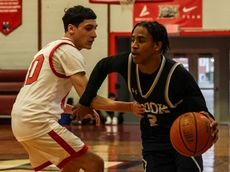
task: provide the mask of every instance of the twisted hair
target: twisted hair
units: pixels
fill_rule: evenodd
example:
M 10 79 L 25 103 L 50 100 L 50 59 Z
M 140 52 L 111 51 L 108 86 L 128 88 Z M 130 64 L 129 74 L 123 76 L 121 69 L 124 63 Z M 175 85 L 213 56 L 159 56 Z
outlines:
M 158 41 L 162 42 L 161 53 L 164 54 L 169 50 L 169 41 L 167 31 L 165 27 L 161 24 L 155 21 L 151 22 L 153 21 L 143 21 L 141 22 L 136 24 L 133 29 L 132 32 L 133 34 L 133 32 L 137 26 L 140 26 L 146 28 L 147 30 L 150 34 L 155 42 L 159 42 Z

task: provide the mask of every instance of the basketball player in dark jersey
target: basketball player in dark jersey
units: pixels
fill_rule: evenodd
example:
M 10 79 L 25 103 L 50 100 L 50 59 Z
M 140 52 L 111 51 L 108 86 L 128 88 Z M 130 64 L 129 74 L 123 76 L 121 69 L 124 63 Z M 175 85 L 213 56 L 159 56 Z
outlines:
M 205 111 L 211 118 L 215 119 L 208 111 L 205 100 L 197 84 L 189 72 L 181 65 L 172 60 L 166 58 L 164 55 L 169 48 L 169 42 L 167 32 L 164 26 L 157 22 L 142 22 L 135 25 L 132 31 L 131 42 L 131 53 L 125 53 L 112 57 L 105 58 L 98 62 L 91 74 L 87 87 L 76 108 L 78 112 L 84 111 L 89 106 L 94 107 L 94 102 L 97 92 L 108 73 L 117 72 L 121 74 L 127 83 L 129 90 L 132 94 L 133 98 L 139 103 L 143 104 L 145 108 L 145 112 L 142 117 L 140 123 L 143 151 L 143 157 L 144 167 L 146 172 L 201 172 L 203 168 L 202 156 L 194 157 L 186 157 L 181 155 L 174 150 L 170 142 L 169 133 L 170 128 L 174 120 L 180 115 L 186 112 L 201 111 Z M 218 138 L 217 122 L 214 119 L 211 125 L 215 143 Z

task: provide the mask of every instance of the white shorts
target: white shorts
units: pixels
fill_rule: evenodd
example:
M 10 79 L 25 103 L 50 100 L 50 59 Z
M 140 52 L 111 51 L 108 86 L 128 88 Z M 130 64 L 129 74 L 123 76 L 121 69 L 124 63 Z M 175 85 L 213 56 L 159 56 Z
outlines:
M 20 142 L 24 147 L 28 153 L 31 164 L 35 171 L 39 171 L 48 166 L 52 164 L 55 164 L 58 168 L 62 169 L 66 163 L 76 157 L 78 157 L 87 152 L 88 148 L 82 141 L 82 140 L 67 129 L 66 128 L 59 125 L 59 126 L 54 128 L 53 130 L 46 134 L 38 138 L 36 138 L 31 140 L 25 141 Z

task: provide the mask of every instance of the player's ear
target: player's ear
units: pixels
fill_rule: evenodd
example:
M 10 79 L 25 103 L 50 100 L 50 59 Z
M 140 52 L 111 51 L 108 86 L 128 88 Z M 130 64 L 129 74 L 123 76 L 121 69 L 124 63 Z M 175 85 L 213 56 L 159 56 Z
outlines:
M 155 51 L 160 51 L 162 47 L 162 42 L 160 41 L 156 42 L 155 41 L 154 48 Z
M 74 28 L 75 26 L 71 24 L 69 24 L 68 27 L 68 32 L 71 34 L 75 33 L 74 32 Z

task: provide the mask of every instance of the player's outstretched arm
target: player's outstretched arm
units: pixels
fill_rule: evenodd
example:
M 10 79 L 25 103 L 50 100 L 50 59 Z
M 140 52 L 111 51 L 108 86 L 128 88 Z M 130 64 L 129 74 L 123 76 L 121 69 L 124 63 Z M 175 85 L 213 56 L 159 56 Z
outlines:
M 130 102 L 116 101 L 106 98 L 100 96 L 96 96 L 93 100 L 91 106 L 91 107 L 86 106 L 82 105 L 79 102 L 78 104 L 74 106 L 73 111 L 74 114 L 82 115 L 87 114 L 92 114 L 92 108 L 94 109 L 108 111 L 128 112 L 130 112 L 134 113 L 134 115 L 138 116 L 142 116 L 142 115 L 144 112 L 144 106 L 136 102 Z

